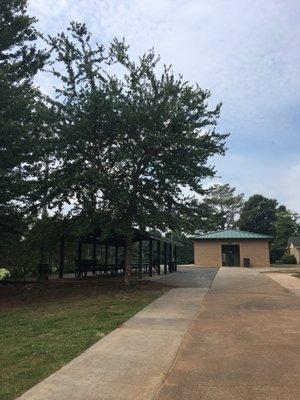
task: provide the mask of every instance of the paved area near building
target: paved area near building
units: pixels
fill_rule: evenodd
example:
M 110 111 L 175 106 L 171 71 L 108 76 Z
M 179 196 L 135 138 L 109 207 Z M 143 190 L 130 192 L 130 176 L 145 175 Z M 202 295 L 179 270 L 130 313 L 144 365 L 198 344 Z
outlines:
M 254 270 L 237 268 L 221 268 L 203 302 L 197 315 L 184 339 L 174 363 L 157 395 L 155 400 L 286 400 L 295 400 L 300 398 L 300 382 L 299 378 L 300 360 L 300 300 L 290 292 L 273 282 L 267 277 Z
M 291 273 L 275 273 L 271 272 L 273 273 L 265 273 L 265 275 L 279 284 L 283 287 L 289 290 L 297 296 L 300 297 L 300 278 L 296 277 Z
M 171 286 L 179 287 L 184 288 L 182 287 L 188 288 L 199 287 L 206 288 L 211 286 L 213 280 L 219 269 L 219 268 L 201 267 L 187 266 L 179 267 L 177 273 L 172 273 L 165 275 L 163 273 L 163 268 L 161 268 L 162 274 L 159 276 L 154 274 L 152 278 L 145 277 L 146 279 L 157 280 L 162 282 Z
M 105 337 L 67 365 L 25 393 L 18 399 L 27 400 L 137 400 L 152 399 L 162 382 L 174 360 L 181 342 L 189 326 L 199 309 L 200 304 L 204 297 L 218 269 L 209 268 L 201 270 L 183 270 L 164 276 L 156 277 L 161 281 L 178 287 L 180 281 L 183 286 L 190 286 L 190 288 L 174 288 L 169 291 L 133 317 L 122 326 Z
M 105 337 L 67 365 L 21 396 L 20 400 L 184 400 L 294 400 L 300 399 L 300 299 L 256 270 L 237 268 L 205 269 L 188 267 L 170 275 L 153 278 L 180 286 L 169 291 L 113 332 Z
M 286 265 L 283 264 L 281 265 L 272 266 L 264 268 L 257 268 L 257 271 L 262 272 L 288 272 L 286 273 L 295 272 L 300 272 L 300 267 L 298 264 L 294 264 Z

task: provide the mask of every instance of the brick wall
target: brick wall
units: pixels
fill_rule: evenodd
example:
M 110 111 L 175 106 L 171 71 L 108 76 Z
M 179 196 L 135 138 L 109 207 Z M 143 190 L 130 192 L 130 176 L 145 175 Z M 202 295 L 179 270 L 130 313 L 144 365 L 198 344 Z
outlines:
M 267 267 L 270 265 L 269 254 L 269 242 L 266 240 L 243 240 L 239 241 L 213 240 L 194 240 L 194 261 L 195 265 L 204 267 L 217 266 L 222 266 L 221 246 L 224 244 L 236 244 L 240 246 L 240 265 L 243 266 L 243 258 L 249 258 L 251 267 Z

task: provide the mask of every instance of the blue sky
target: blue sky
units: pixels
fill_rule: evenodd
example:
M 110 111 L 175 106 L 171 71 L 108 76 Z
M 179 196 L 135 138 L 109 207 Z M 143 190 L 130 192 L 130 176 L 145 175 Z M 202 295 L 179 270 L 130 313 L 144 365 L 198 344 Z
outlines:
M 65 29 L 71 19 L 87 23 L 89 29 L 100 42 L 107 43 L 114 37 L 125 37 L 131 48 L 133 58 L 153 47 L 165 63 L 172 64 L 175 72 L 181 73 L 192 83 L 198 82 L 202 88 L 212 90 L 212 103 L 223 101 L 223 107 L 218 127 L 221 132 L 231 132 L 227 142 L 228 150 L 225 157 L 213 159 L 219 175 L 214 181 L 228 183 L 247 196 L 257 193 L 276 198 L 294 210 L 300 212 L 300 0 L 294 0 L 119 0 L 29 0 L 30 12 L 39 18 L 38 28 L 43 32 L 52 34 Z M 50 76 L 40 76 L 39 83 L 47 92 L 51 84 Z

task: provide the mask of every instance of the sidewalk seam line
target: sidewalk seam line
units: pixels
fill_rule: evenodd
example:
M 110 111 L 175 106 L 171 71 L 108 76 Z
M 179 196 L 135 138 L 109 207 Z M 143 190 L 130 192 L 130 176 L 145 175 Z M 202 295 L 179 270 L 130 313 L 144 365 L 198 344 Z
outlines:
M 177 350 L 173 361 L 167 371 L 161 383 L 158 388 L 153 395 L 152 400 L 155 400 L 165 382 L 165 379 L 173 368 L 178 358 L 178 355 L 182 347 L 186 337 L 190 330 L 194 321 L 198 316 L 201 312 L 201 306 L 214 282 L 221 269 L 220 267 L 217 272 L 214 276 L 212 281 L 205 294 L 201 300 L 199 305 L 199 309 L 195 314 L 194 316 L 190 322 L 188 327 L 186 331 L 183 336 L 179 346 Z M 190 289 L 192 288 L 187 288 Z

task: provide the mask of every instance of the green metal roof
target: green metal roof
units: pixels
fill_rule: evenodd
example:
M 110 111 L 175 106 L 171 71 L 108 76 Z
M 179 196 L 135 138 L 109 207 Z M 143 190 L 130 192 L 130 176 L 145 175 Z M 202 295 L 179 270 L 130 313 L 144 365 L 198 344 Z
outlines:
M 251 240 L 249 239 L 262 240 L 271 240 L 272 236 L 261 234 L 250 232 L 243 231 L 239 230 L 230 229 L 226 230 L 222 230 L 213 232 L 207 234 L 199 235 L 195 235 L 189 238 L 196 240 L 204 240 L 225 239 L 246 239 Z

